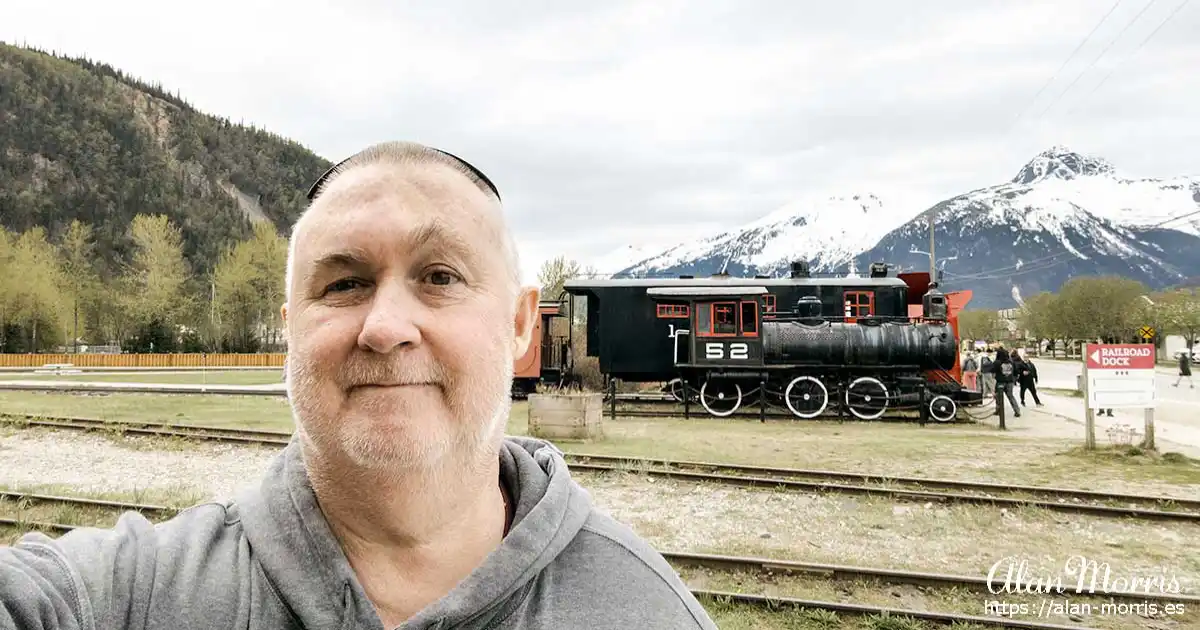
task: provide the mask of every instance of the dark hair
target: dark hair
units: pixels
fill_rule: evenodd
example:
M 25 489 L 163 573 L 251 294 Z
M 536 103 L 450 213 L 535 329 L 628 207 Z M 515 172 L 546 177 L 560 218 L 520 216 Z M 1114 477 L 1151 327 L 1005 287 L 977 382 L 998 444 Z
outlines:
M 403 161 L 419 162 L 431 158 L 435 161 L 452 166 L 467 176 L 486 193 L 493 195 L 500 201 L 500 195 L 497 188 L 491 180 L 477 168 L 458 156 L 442 150 L 410 142 L 388 142 L 374 145 L 356 153 L 332 166 L 311 185 L 306 198 L 311 202 L 317 197 L 323 187 L 337 175 L 358 163 L 372 161 L 382 158 Z

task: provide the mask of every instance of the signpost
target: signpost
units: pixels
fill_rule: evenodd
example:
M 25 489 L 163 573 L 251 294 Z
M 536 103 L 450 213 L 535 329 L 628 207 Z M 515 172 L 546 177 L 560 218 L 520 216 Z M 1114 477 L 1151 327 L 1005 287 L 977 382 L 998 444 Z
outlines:
M 1156 348 L 1151 344 L 1086 344 L 1083 377 L 1086 406 L 1086 448 L 1095 449 L 1095 424 L 1094 415 L 1096 409 L 1129 408 L 1142 408 L 1145 412 L 1145 448 L 1154 449 L 1154 409 L 1156 405 L 1155 358 Z

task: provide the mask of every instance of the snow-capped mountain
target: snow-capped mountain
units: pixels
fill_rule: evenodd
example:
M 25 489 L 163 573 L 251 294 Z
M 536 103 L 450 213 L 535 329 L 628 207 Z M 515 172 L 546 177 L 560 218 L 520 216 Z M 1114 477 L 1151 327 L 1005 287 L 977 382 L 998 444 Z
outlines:
M 661 245 L 627 245 L 590 261 L 590 265 L 595 269 L 601 272 L 611 272 L 615 270 L 625 270 L 657 255 L 664 249 Z
M 804 201 L 788 205 L 751 224 L 695 243 L 680 245 L 625 269 L 617 276 L 669 276 L 682 273 L 704 275 L 717 272 L 727 263 L 730 275 L 783 274 L 792 260 L 806 259 L 814 272 L 843 272 L 853 267 L 864 271 L 871 262 L 884 261 L 907 269 L 928 269 L 929 215 L 934 216 L 936 256 L 946 290 L 973 289 L 972 308 L 1006 308 L 1016 306 L 1015 294 L 1028 297 L 1042 290 L 1055 291 L 1065 280 L 1077 275 L 1113 274 L 1134 278 L 1155 289 L 1175 283 L 1200 271 L 1200 214 L 1157 227 L 1163 220 L 1200 210 L 1200 176 L 1163 179 L 1124 177 L 1106 160 L 1075 153 L 1064 147 L 1054 147 L 1035 156 L 1008 182 L 958 195 L 922 212 L 909 212 L 898 205 L 890 209 L 874 195 Z
M 715 274 L 728 264 L 726 271 L 732 275 L 775 274 L 786 270 L 792 261 L 801 258 L 808 259 L 814 271 L 830 271 L 844 268 L 859 254 L 872 246 L 893 229 L 901 226 L 920 209 L 912 207 L 907 211 L 886 203 L 875 194 L 841 197 L 813 197 L 793 202 L 737 230 L 722 233 L 696 242 L 680 244 L 656 255 L 652 253 L 636 263 L 622 269 L 620 276 L 634 276 L 685 273 Z

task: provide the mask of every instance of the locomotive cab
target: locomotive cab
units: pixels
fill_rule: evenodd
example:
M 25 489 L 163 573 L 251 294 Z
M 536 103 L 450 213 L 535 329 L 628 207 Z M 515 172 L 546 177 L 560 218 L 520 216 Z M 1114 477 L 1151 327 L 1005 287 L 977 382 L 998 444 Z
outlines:
M 762 314 L 767 291 L 766 287 L 740 286 L 713 287 L 698 286 L 694 287 L 665 287 L 648 289 L 647 294 L 662 308 L 676 308 L 688 313 L 687 328 L 674 329 L 674 363 L 679 368 L 746 367 L 761 367 L 763 362 L 761 334 Z

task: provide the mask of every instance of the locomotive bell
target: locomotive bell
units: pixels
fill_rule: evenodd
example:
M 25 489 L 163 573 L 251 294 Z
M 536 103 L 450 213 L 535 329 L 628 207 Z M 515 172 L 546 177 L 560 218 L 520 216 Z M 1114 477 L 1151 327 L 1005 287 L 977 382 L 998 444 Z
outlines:
M 923 297 L 923 316 L 925 319 L 940 320 L 944 320 L 948 319 L 948 306 L 945 294 L 935 287 L 931 287 Z

